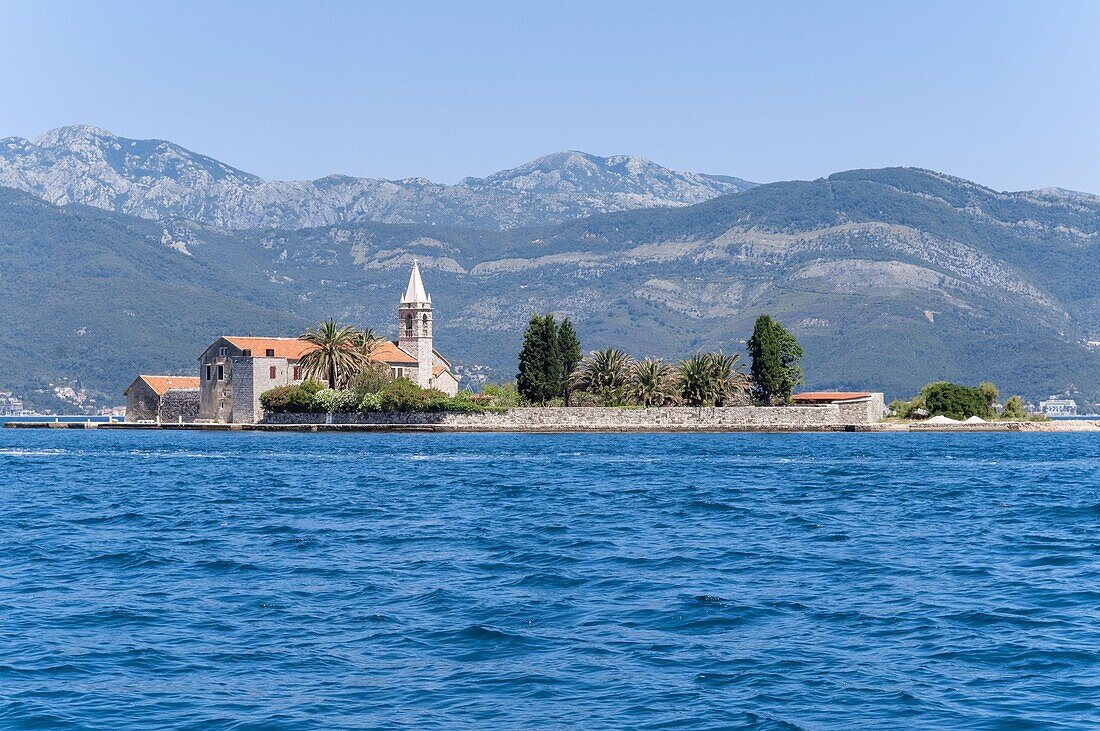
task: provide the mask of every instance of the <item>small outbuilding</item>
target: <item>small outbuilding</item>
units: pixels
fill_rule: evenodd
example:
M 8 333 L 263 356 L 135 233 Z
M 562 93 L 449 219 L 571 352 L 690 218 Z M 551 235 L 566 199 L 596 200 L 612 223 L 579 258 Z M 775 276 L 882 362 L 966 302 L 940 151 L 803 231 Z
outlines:
M 805 392 L 792 395 L 792 402 L 798 405 L 820 405 L 835 404 L 841 407 L 841 411 L 859 415 L 862 419 L 873 423 L 882 419 L 886 412 L 884 394 L 880 392 L 841 392 Z
M 151 421 L 160 422 L 194 421 L 198 417 L 199 405 L 199 390 L 200 382 L 198 377 L 155 375 L 140 375 L 124 392 L 127 401 L 125 420 L 129 422 Z

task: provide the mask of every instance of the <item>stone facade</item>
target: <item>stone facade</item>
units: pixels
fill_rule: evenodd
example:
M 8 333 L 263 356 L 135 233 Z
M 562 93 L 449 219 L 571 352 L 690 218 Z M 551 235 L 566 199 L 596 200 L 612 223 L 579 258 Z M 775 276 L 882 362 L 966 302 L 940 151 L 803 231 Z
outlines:
M 198 418 L 204 421 L 221 422 L 253 423 L 263 416 L 259 406 L 259 397 L 265 390 L 303 382 L 302 372 L 297 363 L 302 353 L 309 345 L 296 338 L 221 337 L 208 347 L 199 358 L 200 405 Z
M 199 389 L 175 389 L 167 391 L 161 398 L 159 421 L 163 423 L 187 423 L 194 422 L 198 417 L 200 396 Z
M 302 383 L 304 374 L 299 361 L 313 346 L 297 338 L 238 336 L 222 336 L 207 348 L 199 358 L 199 376 L 200 400 L 198 420 L 220 423 L 256 423 L 263 415 L 259 399 L 262 393 L 273 388 Z M 378 342 L 370 358 L 389 366 L 394 376 L 408 378 L 423 387 L 434 387 L 453 397 L 458 391 L 458 380 L 451 369 L 451 364 L 433 348 L 432 325 L 433 310 L 430 296 L 424 290 L 418 266 L 415 262 L 408 287 L 398 306 L 398 340 Z
M 199 393 L 198 380 L 192 377 L 141 375 L 123 392 L 127 403 L 125 417 L 126 422 L 150 422 L 173 421 L 194 421 L 198 415 Z
M 280 386 L 300 382 L 293 379 L 292 367 L 285 358 L 271 357 L 239 357 L 233 359 L 233 394 L 231 410 L 231 422 L 236 423 L 255 423 L 263 418 L 263 411 L 259 401 L 260 395 L 267 391 Z
M 886 415 L 886 406 L 883 392 L 870 393 L 869 398 L 863 400 L 836 404 L 845 423 L 861 423 L 865 422 L 874 423 L 880 421 Z
M 583 407 L 517 408 L 501 412 L 492 411 L 479 414 L 421 413 L 322 414 L 272 414 L 263 419 L 265 424 L 346 424 L 410 426 L 429 425 L 459 431 L 704 431 L 828 429 L 870 424 L 878 421 L 879 417 L 872 418 L 868 409 L 844 409 L 836 403 L 818 406 L 693 408 L 689 407 L 633 408 Z

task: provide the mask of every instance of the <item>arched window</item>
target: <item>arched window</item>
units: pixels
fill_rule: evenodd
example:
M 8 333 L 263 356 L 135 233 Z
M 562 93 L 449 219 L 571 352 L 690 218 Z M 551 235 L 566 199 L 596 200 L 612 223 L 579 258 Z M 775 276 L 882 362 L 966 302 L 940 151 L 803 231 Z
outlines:
M 422 317 L 423 327 L 423 333 L 427 333 L 428 330 L 429 318 L 428 314 L 424 313 Z
M 406 316 L 406 334 L 410 335 L 413 334 L 413 317 L 411 314 Z

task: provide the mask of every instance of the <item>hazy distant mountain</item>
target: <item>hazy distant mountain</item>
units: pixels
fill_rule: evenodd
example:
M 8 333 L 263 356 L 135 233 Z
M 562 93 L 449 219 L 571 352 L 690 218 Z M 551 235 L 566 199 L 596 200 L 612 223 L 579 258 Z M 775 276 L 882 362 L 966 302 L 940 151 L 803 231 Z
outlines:
M 166 141 L 127 139 L 88 125 L 56 129 L 32 141 L 14 137 L 0 140 L 0 185 L 24 190 L 58 205 L 77 203 L 152 219 L 184 218 L 227 228 L 279 227 L 298 228 L 353 221 L 458 225 L 497 229 L 558 222 L 595 213 L 692 204 L 751 187 L 752 183 L 737 178 L 671 171 L 641 158 L 621 156 L 603 158 L 578 152 L 557 153 L 485 178 L 468 178 L 453 187 L 418 178 L 393 181 L 335 175 L 312 181 L 267 181 Z
M 0 345 L 9 356 L 0 385 L 32 399 L 42 384 L 74 380 L 116 402 L 135 372 L 191 372 L 200 349 L 220 333 L 297 333 L 306 323 L 330 316 L 387 331 L 393 329 L 394 308 L 413 258 L 419 258 L 436 308 L 438 346 L 467 372 L 483 365 L 494 378 L 514 378 L 515 353 L 531 310 L 552 310 L 574 318 L 586 349 L 619 346 L 637 355 L 681 356 L 705 347 L 740 353 L 756 314 L 769 311 L 789 326 L 805 346 L 808 387 L 880 388 L 892 395 L 908 395 L 931 379 L 993 380 L 1005 389 L 1034 399 L 1067 389 L 1097 400 L 1100 388 L 1100 197 L 1062 192 L 1002 193 L 959 179 L 923 170 L 899 169 L 846 171 L 825 179 L 769 184 L 688 207 L 611 213 L 537 229 L 496 231 L 418 224 L 347 223 L 301 230 L 224 230 L 178 220 L 164 224 L 78 206 L 57 207 L 16 191 L 0 192 Z

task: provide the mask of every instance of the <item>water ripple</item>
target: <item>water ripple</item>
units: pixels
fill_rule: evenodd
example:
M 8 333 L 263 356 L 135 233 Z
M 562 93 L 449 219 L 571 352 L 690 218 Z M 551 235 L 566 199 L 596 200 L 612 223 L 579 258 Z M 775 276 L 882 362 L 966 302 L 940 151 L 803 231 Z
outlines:
M 800 729 L 847 728 L 1086 728 L 1100 725 L 1100 440 L 1088 434 L 878 435 L 519 435 L 241 434 L 0 430 L 0 718 L 0 726 L 18 728 L 350 729 L 367 727 Z

